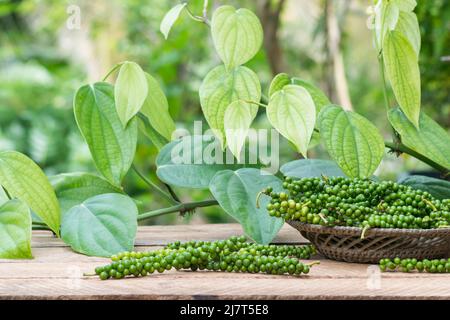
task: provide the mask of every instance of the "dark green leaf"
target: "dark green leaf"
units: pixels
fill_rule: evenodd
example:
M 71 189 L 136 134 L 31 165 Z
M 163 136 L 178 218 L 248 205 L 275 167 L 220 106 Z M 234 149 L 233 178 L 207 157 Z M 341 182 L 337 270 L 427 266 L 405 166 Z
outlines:
M 228 169 L 235 170 L 244 167 L 244 164 L 226 164 L 227 157 L 226 153 L 223 153 L 218 140 L 211 136 L 186 136 L 181 139 L 171 142 L 161 149 L 156 161 L 157 167 L 157 175 L 162 181 L 168 184 L 183 187 L 204 189 L 208 188 L 211 180 L 217 172 Z M 231 160 L 235 160 L 231 154 Z
M 331 177 L 334 176 L 339 176 L 344 177 L 346 176 L 335 162 L 330 160 L 306 159 L 302 159 L 298 160 L 292 161 L 281 166 L 280 170 L 283 174 L 285 176 L 300 178 L 309 177 L 319 177 L 323 175 Z
M 120 194 L 104 194 L 95 196 L 72 208 L 63 215 L 61 229 L 62 238 L 65 243 L 69 244 L 74 251 L 91 256 L 96 256 L 109 257 L 114 254 L 125 251 L 131 251 L 134 245 L 134 241 L 137 229 L 137 218 L 138 212 L 135 204 L 131 198 Z
M 94 174 L 78 172 L 79 173 L 71 173 L 61 174 L 49 177 L 49 179 L 55 191 L 60 204 L 62 213 L 66 212 L 71 208 L 96 195 L 108 193 L 122 193 L 121 189 L 111 184 L 106 180 Z
M 398 181 L 399 183 L 410 186 L 415 189 L 420 189 L 418 190 L 426 191 L 436 198 L 441 199 L 450 199 L 450 182 L 445 180 L 425 176 L 415 175 L 411 175 L 413 176 L 408 176 Z
M 137 119 L 133 118 L 124 129 L 115 108 L 114 99 L 114 90 L 113 86 L 107 83 L 101 82 L 93 85 L 87 85 L 80 88 L 75 96 L 74 107 L 75 115 L 78 126 L 88 145 L 97 168 L 102 175 L 109 181 L 116 186 L 120 186 L 122 180 L 128 171 L 134 158 L 137 140 Z
M 210 190 L 219 203 L 221 207 L 241 224 L 246 234 L 256 242 L 264 244 L 270 243 L 283 225 L 283 220 L 270 216 L 267 211 L 266 206 L 270 199 L 266 196 L 262 196 L 260 200 L 260 209 L 256 208 L 256 198 L 258 193 L 265 188 L 270 186 L 277 192 L 282 191 L 282 182 L 276 177 L 257 169 L 245 168 L 236 171 L 226 170 L 217 173 L 211 181 Z

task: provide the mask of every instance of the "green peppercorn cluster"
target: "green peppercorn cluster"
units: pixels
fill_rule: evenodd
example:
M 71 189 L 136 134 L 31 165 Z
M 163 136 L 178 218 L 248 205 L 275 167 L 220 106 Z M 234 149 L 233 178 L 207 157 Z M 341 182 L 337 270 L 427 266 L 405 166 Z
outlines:
M 409 272 L 416 271 L 420 272 L 441 273 L 450 273 L 450 259 L 438 259 L 430 260 L 426 259 L 422 260 L 418 260 L 414 258 L 401 259 L 397 257 L 398 258 L 392 259 L 385 258 L 380 260 L 379 265 L 381 271 L 392 271 Z
M 440 200 L 433 198 L 430 193 L 416 189 L 390 181 L 375 182 L 369 179 L 352 179 L 341 177 L 324 177 L 295 179 L 290 177 L 285 178 L 283 186 L 287 192 L 276 193 L 269 187 L 262 192 L 272 198 L 267 207 L 270 216 L 280 217 L 286 220 L 296 220 L 306 223 L 330 226 L 352 226 L 365 228 L 374 227 L 385 228 L 424 229 L 446 227 L 450 225 L 450 199 Z
M 260 272 L 277 275 L 287 274 L 294 275 L 307 274 L 310 269 L 310 265 L 303 264 L 299 259 L 309 259 L 311 255 L 315 253 L 314 247 L 307 245 L 303 246 L 285 245 L 262 245 L 246 242 L 245 236 L 237 237 L 233 236 L 229 239 L 211 242 L 205 241 L 174 242 L 159 250 L 146 252 L 125 252 L 112 256 L 110 264 L 96 268 L 95 273 L 103 280 L 112 278 L 119 279 L 129 276 L 139 277 L 157 272 L 161 273 L 167 270 L 175 269 L 203 270 L 256 273 Z

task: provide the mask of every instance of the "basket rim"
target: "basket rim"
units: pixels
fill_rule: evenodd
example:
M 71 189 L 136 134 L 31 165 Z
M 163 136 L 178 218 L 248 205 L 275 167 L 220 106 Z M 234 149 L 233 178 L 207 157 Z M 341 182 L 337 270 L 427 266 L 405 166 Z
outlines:
M 422 236 L 427 237 L 432 237 L 439 236 L 450 237 L 450 228 L 416 229 L 381 228 L 368 228 L 365 233 L 366 237 L 370 235 L 377 236 L 414 236 L 418 237 Z M 325 234 L 344 235 L 351 235 L 360 236 L 364 228 L 357 227 L 337 226 L 332 227 L 306 223 L 292 220 L 287 220 L 286 222 L 293 227 L 300 231 L 305 231 Z

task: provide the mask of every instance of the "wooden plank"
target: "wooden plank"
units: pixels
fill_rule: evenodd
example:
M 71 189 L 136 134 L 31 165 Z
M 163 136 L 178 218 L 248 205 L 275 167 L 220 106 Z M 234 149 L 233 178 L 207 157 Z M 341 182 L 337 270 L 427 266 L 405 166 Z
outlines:
M 52 238 L 50 232 L 33 232 L 33 260 L 0 260 L 0 298 L 5 299 L 191 299 L 209 298 L 242 299 L 391 299 L 399 298 L 406 299 L 450 299 L 450 275 L 443 274 L 393 273 L 380 273 L 376 266 L 344 263 L 324 259 L 320 256 L 314 257 L 320 260 L 320 265 L 313 267 L 309 275 L 300 277 L 286 276 L 272 276 L 261 274 L 245 274 L 199 271 L 195 272 L 183 271 L 172 271 L 161 274 L 154 274 L 145 278 L 101 281 L 95 277 L 84 277 L 83 272 L 91 273 L 96 266 L 107 263 L 109 259 L 86 256 L 74 253 L 58 239 Z M 241 234 L 239 225 L 220 225 L 166 226 L 139 227 L 138 235 L 139 243 L 137 250 L 156 250 L 163 244 L 177 240 L 211 240 L 224 239 L 232 235 Z M 296 243 L 304 241 L 294 229 L 286 225 L 281 231 L 276 242 L 281 243 Z
M 45 249 L 54 256 L 49 260 L 47 254 L 34 260 L 20 261 L 16 260 L 12 262 L 0 264 L 0 280 L 13 278 L 17 279 L 54 278 L 69 278 L 73 277 L 87 279 L 92 279 L 89 277 L 83 277 L 83 273 L 93 273 L 95 267 L 109 263 L 111 261 L 106 258 L 90 257 L 72 254 L 68 258 L 68 253 L 66 248 Z M 317 260 L 321 263 L 312 267 L 310 272 L 305 278 L 324 279 L 366 279 L 370 277 L 377 277 L 401 279 L 435 279 L 441 277 L 450 280 L 449 276 L 445 274 L 411 273 L 401 273 L 389 272 L 380 274 L 378 266 L 374 265 L 344 263 L 325 259 L 317 255 L 314 260 L 303 260 L 304 263 L 310 263 Z M 263 278 L 272 278 L 272 275 L 239 273 L 228 273 L 218 272 L 213 274 L 218 278 L 234 278 L 238 279 Z M 200 271 L 196 272 L 186 271 L 183 270 L 178 272 L 175 271 L 165 272 L 162 276 L 169 280 L 178 275 L 189 273 L 188 277 L 197 278 L 201 279 L 203 274 L 213 272 Z M 157 273 L 149 276 L 150 278 L 160 276 Z
M 179 240 L 182 241 L 197 240 L 210 241 L 229 238 L 234 235 L 242 235 L 243 233 L 240 224 L 209 224 L 207 225 L 178 225 L 156 226 L 140 226 L 136 239 L 136 246 L 166 245 L 167 243 Z M 51 232 L 47 231 L 33 231 L 32 247 L 67 247 L 59 238 L 53 237 Z M 285 224 L 280 232 L 274 240 L 274 243 L 308 243 L 308 240 L 302 237 L 299 232 L 287 224 Z
M 216 273 L 208 272 L 188 272 L 184 273 L 178 272 L 176 276 L 156 275 L 152 277 L 114 281 L 102 281 L 94 279 L 85 280 L 73 279 L 50 278 L 45 281 L 41 279 L 10 279 L 0 280 L 0 298 L 5 299 L 140 299 L 212 299 L 216 298 L 231 299 L 392 299 L 396 298 L 409 299 L 450 299 L 450 291 L 448 287 L 441 284 L 446 281 L 444 277 L 437 277 L 433 279 L 425 279 L 419 278 L 414 281 L 405 281 L 405 279 L 382 279 L 379 287 L 367 287 L 367 280 L 362 278 L 350 279 L 319 279 L 312 277 L 300 278 L 273 276 L 245 277 L 241 275 L 222 274 L 219 278 Z

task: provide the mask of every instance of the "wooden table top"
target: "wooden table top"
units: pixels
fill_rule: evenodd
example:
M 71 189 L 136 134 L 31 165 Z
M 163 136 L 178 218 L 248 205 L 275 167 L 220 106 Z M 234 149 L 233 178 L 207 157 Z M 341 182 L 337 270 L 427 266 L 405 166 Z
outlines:
M 328 260 L 320 256 L 313 257 L 321 263 L 313 267 L 308 275 L 299 277 L 291 276 L 276 276 L 261 274 L 248 274 L 200 271 L 171 271 L 140 278 L 102 281 L 95 277 L 83 277 L 83 273 L 91 273 L 96 266 L 108 263 L 108 259 L 84 256 L 73 252 L 69 247 L 46 231 L 33 231 L 32 247 L 34 260 L 0 260 L 0 299 L 398 299 L 450 299 L 450 274 L 380 273 L 377 266 L 371 265 L 345 263 Z M 150 226 L 139 227 L 136 243 L 136 251 L 157 249 L 169 242 L 177 240 L 216 240 L 242 234 L 241 227 L 236 224 L 211 224 L 205 225 Z M 307 242 L 298 232 L 286 224 L 273 242 L 303 244 Z

